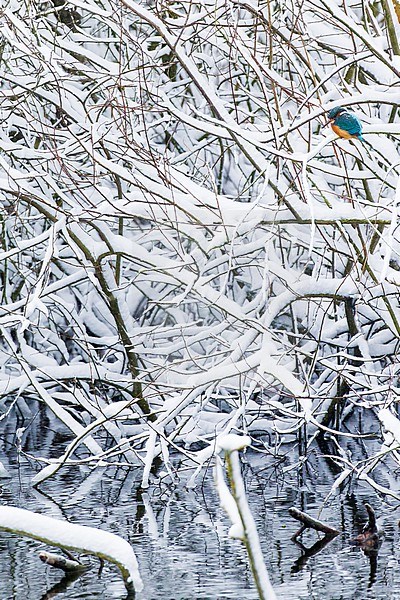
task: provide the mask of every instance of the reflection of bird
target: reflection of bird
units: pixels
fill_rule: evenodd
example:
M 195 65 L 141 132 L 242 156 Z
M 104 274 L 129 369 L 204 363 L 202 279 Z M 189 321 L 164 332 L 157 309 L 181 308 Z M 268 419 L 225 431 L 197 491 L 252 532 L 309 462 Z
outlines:
M 336 107 L 328 112 L 328 119 L 334 132 L 340 137 L 346 139 L 356 138 L 364 142 L 362 135 L 362 126 L 360 121 L 355 114 L 354 114 L 342 107 Z

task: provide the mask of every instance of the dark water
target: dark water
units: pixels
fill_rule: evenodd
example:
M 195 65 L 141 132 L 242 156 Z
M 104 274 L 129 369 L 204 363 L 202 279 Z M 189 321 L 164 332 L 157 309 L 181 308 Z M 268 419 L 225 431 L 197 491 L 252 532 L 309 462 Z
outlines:
M 110 468 L 93 470 L 78 467 L 64 471 L 52 481 L 44 484 L 41 492 L 31 488 L 29 482 L 35 471 L 35 463 L 5 443 L 1 457 L 12 473 L 12 479 L 0 480 L 1 502 L 37 511 L 55 517 L 112 531 L 129 540 L 135 549 L 145 587 L 137 600 L 229 600 L 252 600 L 257 598 L 245 551 L 240 542 L 228 538 L 229 521 L 219 506 L 211 469 L 200 479 L 196 490 L 186 490 L 184 484 L 190 473 L 186 473 L 177 487 L 158 483 L 142 494 L 138 490 L 140 471 Z M 256 520 L 268 569 L 278 598 L 284 600 L 400 599 L 400 544 L 398 526 L 400 512 L 395 501 L 385 502 L 366 485 L 345 486 L 340 492 L 328 498 L 334 478 L 331 467 L 321 458 L 315 459 L 300 480 L 297 467 L 290 470 L 291 461 L 287 459 L 283 463 L 263 455 L 247 454 L 243 468 L 251 507 Z M 37 554 L 44 547 L 41 543 L 0 532 L 0 600 L 89 599 L 125 599 L 126 593 L 118 569 L 106 564 L 100 573 L 97 559 L 86 558 L 93 568 L 73 582 L 64 582 L 62 572 L 42 565 Z M 317 516 L 322 507 L 321 519 L 345 532 L 311 558 L 290 539 L 299 526 L 287 513 L 291 505 Z M 350 538 L 360 532 L 366 516 L 363 504 L 370 501 L 380 517 L 386 533 L 376 560 L 349 543 Z M 314 531 L 302 536 L 303 547 L 310 548 L 318 539 Z M 46 454 L 42 448 L 34 454 Z M 294 448 L 290 456 L 295 460 Z

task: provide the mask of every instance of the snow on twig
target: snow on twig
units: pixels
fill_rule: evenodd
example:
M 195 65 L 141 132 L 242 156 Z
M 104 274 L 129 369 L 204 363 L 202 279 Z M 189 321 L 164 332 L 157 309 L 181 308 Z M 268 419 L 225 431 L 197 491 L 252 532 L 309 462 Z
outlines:
M 9 506 L 0 506 L 0 529 L 32 538 L 58 547 L 94 555 L 114 563 L 120 568 L 127 588 L 133 588 L 137 591 L 142 591 L 143 584 L 139 571 L 137 560 L 132 548 L 128 542 L 113 533 L 91 527 L 69 523 L 23 509 Z

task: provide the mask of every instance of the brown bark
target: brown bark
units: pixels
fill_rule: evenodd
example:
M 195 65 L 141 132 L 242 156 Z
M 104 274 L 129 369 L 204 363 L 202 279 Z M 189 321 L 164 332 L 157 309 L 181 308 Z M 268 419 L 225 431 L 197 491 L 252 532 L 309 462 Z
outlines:
M 63 570 L 64 572 L 68 572 L 87 569 L 88 567 L 77 561 L 55 554 L 43 551 L 38 554 L 40 559 L 40 560 L 50 566 Z
M 339 535 L 340 531 L 336 529 L 331 527 L 320 521 L 301 511 L 294 507 L 289 508 L 289 514 L 295 519 L 299 521 L 303 524 L 299 531 L 294 535 L 292 539 L 296 538 L 307 528 L 311 528 L 317 531 L 323 532 L 325 534 L 333 537 Z

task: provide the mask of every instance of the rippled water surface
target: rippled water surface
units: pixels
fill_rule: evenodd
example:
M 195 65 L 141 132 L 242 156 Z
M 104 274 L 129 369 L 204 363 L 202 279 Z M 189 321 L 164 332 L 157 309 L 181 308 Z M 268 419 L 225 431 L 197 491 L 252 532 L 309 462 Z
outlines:
M 52 481 L 44 484 L 41 491 L 34 490 L 29 483 L 35 471 L 35 463 L 12 450 L 12 445 L 6 435 L 2 457 L 14 477 L 0 481 L 2 502 L 40 512 L 77 523 L 99 527 L 117 533 L 130 541 L 136 552 L 145 586 L 144 591 L 137 595 L 137 600 L 229 600 L 252 600 L 257 598 L 245 551 L 239 542 L 228 538 L 229 523 L 225 514 L 219 507 L 211 470 L 205 474 L 194 491 L 185 489 L 185 475 L 177 485 L 157 484 L 144 493 L 139 492 L 140 472 L 123 468 L 89 470 L 78 467 L 64 471 Z M 298 469 L 284 471 L 290 463 L 286 460 L 284 469 L 262 455 L 247 455 L 243 468 L 251 506 L 258 528 L 267 565 L 278 598 L 284 600 L 400 599 L 400 560 L 398 523 L 400 511 L 394 501 L 390 504 L 384 502 L 367 486 L 345 487 L 341 493 L 328 497 L 335 476 L 321 458 L 299 481 Z M 38 551 L 44 548 L 43 544 L 0 532 L 0 600 L 26 600 L 99 598 L 106 600 L 127 598 L 119 570 L 107 564 L 101 569 L 97 559 L 85 558 L 92 568 L 74 582 L 65 580 L 62 573 L 43 565 L 38 558 Z M 344 532 L 315 555 L 307 557 L 307 551 L 319 540 L 313 531 L 302 536 L 303 549 L 290 539 L 299 526 L 287 513 L 292 505 L 316 515 L 322 507 L 321 519 L 339 528 Z M 381 517 L 385 535 L 377 558 L 368 556 L 348 542 L 350 538 L 360 532 L 366 516 L 363 504 L 369 501 Z

